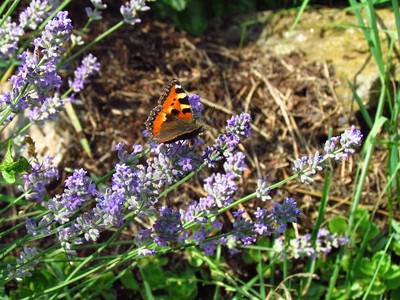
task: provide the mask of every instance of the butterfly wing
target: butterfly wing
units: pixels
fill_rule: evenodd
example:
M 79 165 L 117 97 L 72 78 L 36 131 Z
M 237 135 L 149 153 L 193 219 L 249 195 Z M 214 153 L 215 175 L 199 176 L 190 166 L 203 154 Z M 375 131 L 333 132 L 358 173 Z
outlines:
M 166 86 L 163 94 L 160 98 L 158 104 L 151 112 L 146 122 L 146 127 L 150 136 L 154 141 L 164 143 L 171 143 L 176 141 L 190 138 L 196 136 L 202 129 L 202 125 L 197 122 L 193 117 L 192 111 L 188 97 L 177 79 L 173 79 Z

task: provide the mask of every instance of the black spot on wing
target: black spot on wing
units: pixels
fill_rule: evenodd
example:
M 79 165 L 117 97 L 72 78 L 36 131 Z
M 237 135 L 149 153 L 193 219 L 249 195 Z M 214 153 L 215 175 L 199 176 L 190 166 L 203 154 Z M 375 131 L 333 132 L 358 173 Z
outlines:
M 191 113 L 191 109 L 189 108 L 184 108 L 182 111 L 183 114 Z
M 171 114 L 177 116 L 175 115 L 179 115 L 180 111 L 176 109 L 172 109 L 171 112 Z
M 188 96 L 186 96 L 184 97 L 179 99 L 180 104 L 189 105 L 190 105 L 189 99 Z

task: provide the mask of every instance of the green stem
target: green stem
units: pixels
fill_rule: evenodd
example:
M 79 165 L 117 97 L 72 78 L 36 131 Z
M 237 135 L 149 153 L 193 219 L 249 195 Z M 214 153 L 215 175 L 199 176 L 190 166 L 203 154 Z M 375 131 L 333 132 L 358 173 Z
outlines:
M 7 11 L 3 16 L 3 17 L 0 21 L 0 28 L 3 25 L 8 16 L 10 16 L 13 12 L 20 1 L 21 0 L 15 0 L 8 10 Z M 6 6 L 7 6 L 10 1 L 5 1 L 0 8 L 0 15 L 4 10 Z

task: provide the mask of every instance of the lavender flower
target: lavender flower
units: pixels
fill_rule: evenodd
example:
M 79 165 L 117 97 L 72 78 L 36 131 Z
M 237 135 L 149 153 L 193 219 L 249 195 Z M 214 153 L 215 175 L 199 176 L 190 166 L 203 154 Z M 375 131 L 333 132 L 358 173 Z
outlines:
M 137 18 L 135 18 L 137 11 L 145 11 L 150 9 L 151 8 L 145 5 L 145 0 L 130 0 L 128 4 L 124 5 L 121 6 L 120 11 L 123 17 L 125 22 L 131 25 L 141 22 L 141 19 Z
M 223 225 L 220 221 L 216 219 L 212 222 L 209 217 L 205 216 L 201 218 L 196 218 L 195 221 L 198 227 L 194 232 L 192 238 L 193 239 L 197 241 L 200 245 L 202 245 L 204 241 L 214 230 L 218 230 L 222 229 L 222 225 Z
M 6 59 L 13 55 L 18 48 L 18 43 L 19 37 L 23 35 L 24 32 L 21 26 L 16 24 L 15 22 L 11 22 L 11 17 L 7 17 L 6 19 L 0 28 L 0 60 Z
M 107 8 L 107 5 L 103 3 L 102 4 L 102 0 L 91 0 L 91 2 L 95 8 L 99 9 L 103 9 Z
M 170 185 L 174 183 L 189 172 L 196 169 L 200 166 L 201 159 L 186 142 L 188 141 L 166 144 L 154 145 L 151 151 L 157 156 L 147 161 L 149 167 L 148 168 L 147 172 L 151 172 L 153 182 L 156 186 L 161 187 L 164 185 Z
M 36 30 L 39 24 L 51 14 L 51 5 L 50 1 L 44 0 L 43 1 L 39 0 L 32 0 L 27 8 L 20 13 L 19 18 L 20 26 L 23 28 L 27 28 L 32 30 Z
M 152 229 L 145 229 L 143 230 L 139 230 L 139 235 L 134 238 L 134 240 L 135 244 L 139 247 L 141 247 L 150 241 L 151 237 Z
M 307 234 L 298 238 L 290 240 L 286 248 L 288 256 L 297 259 L 303 257 L 312 257 L 314 258 L 329 254 L 333 248 L 336 248 L 349 242 L 347 237 L 339 238 L 337 234 L 331 234 L 327 229 L 321 228 L 318 232 L 318 234 L 315 246 L 311 245 L 311 234 Z M 275 253 L 277 253 L 280 259 L 283 259 L 284 247 L 284 241 L 281 239 L 276 239 L 274 243 L 274 247 Z
M 82 169 L 74 171 L 73 175 L 69 177 L 65 180 L 65 186 L 68 188 L 63 192 L 67 199 L 66 207 L 72 209 L 70 210 L 75 210 L 77 206 L 82 204 L 92 199 L 93 196 L 97 194 L 97 191 L 95 186 L 89 177 L 85 176 L 87 172 Z
M 66 188 L 61 196 L 57 195 L 48 201 L 46 205 L 49 210 L 53 212 L 55 220 L 60 223 L 63 224 L 69 221 L 69 219 L 74 213 L 77 207 L 90 200 L 97 194 L 96 188 L 92 181 L 86 176 L 86 171 L 80 169 L 74 171 L 73 175 L 67 178 L 65 182 L 65 186 Z
M 138 252 L 139 255 L 142 256 L 151 256 L 149 255 L 154 256 L 156 254 L 155 249 L 139 249 Z
M 352 125 L 350 130 L 347 130 L 338 137 L 333 137 L 325 143 L 324 151 L 327 156 L 340 162 L 344 159 L 348 160 L 350 155 L 353 155 L 355 151 L 353 147 L 360 145 L 363 136 L 360 131 L 356 129 L 354 125 Z M 339 140 L 342 148 L 338 148 L 336 145 Z
M 238 144 L 240 143 L 241 139 L 243 139 L 251 134 L 250 119 L 250 115 L 246 113 L 239 114 L 241 115 L 231 117 L 227 122 L 226 134 L 219 136 L 215 143 L 212 147 L 208 147 L 203 154 L 203 157 L 207 160 L 207 164 L 211 167 L 215 166 L 214 162 L 217 160 L 222 159 L 221 154 L 226 157 L 232 156 L 236 152 Z
M 195 94 L 188 96 L 189 100 L 193 113 L 193 117 L 197 120 L 202 118 L 202 116 L 201 112 L 204 108 L 204 106 L 200 101 L 200 96 Z
M 75 70 L 74 75 L 75 75 L 74 80 L 69 79 L 69 84 L 71 88 L 75 93 L 79 92 L 83 89 L 84 85 L 88 78 L 90 76 L 94 74 L 100 70 L 100 63 L 97 62 L 97 58 L 95 57 L 91 54 L 88 54 L 82 61 L 82 65 Z
M 82 239 L 78 237 L 80 233 L 80 231 L 77 227 L 76 228 L 74 222 L 70 227 L 62 228 L 57 228 L 58 232 L 58 240 L 60 241 L 61 245 L 66 253 L 72 255 L 76 255 L 76 251 L 75 250 L 71 250 L 71 246 L 74 245 L 79 245 L 83 244 L 83 243 Z
M 191 172 L 193 169 L 192 162 L 193 160 L 189 157 L 186 156 L 181 158 L 181 161 L 178 162 L 178 165 L 181 166 L 183 171 L 186 172 Z
M 107 5 L 102 3 L 102 0 L 91 0 L 92 3 L 95 8 L 93 11 L 91 7 L 88 7 L 85 9 L 87 14 L 90 19 L 94 20 L 98 20 L 102 19 L 102 16 L 100 11 L 99 10 L 107 8 Z
M 67 18 L 67 12 L 60 11 L 53 20 L 49 21 L 40 37 L 35 38 L 33 42 L 35 48 L 32 54 L 28 49 L 18 57 L 22 59 L 22 64 L 16 75 L 11 76 L 10 80 L 13 86 L 10 92 L 4 92 L 0 97 L 0 102 L 8 105 L 14 114 L 25 109 L 37 110 L 29 115 L 35 118 L 30 120 L 34 123 L 38 118 L 40 121 L 41 110 L 34 107 L 41 107 L 48 97 L 49 93 L 60 86 L 62 82 L 61 78 L 56 72 L 56 67 L 59 60 L 61 52 L 65 50 L 62 47 L 64 42 L 68 40 L 72 29 L 71 20 Z M 10 114 L 6 120 L 11 120 L 12 116 Z
M 56 221 L 61 224 L 63 224 L 67 223 L 70 219 L 70 218 L 74 213 L 75 212 L 70 209 L 66 208 L 67 199 L 61 195 L 55 195 L 55 197 L 51 198 L 46 204 L 47 209 L 49 209 L 53 214 L 55 222 Z
M 248 220 L 244 219 L 242 216 L 245 212 L 244 208 L 243 210 L 239 210 L 235 212 L 233 212 L 233 215 L 236 219 L 235 223 L 233 223 L 234 232 L 235 238 L 242 241 L 244 246 L 250 245 L 256 242 L 256 238 L 253 236 L 253 228 L 252 223 Z
M 282 204 L 274 203 L 274 206 L 271 211 L 274 219 L 280 226 L 280 228 L 276 230 L 278 233 L 282 233 L 285 231 L 286 227 L 286 223 L 291 222 L 297 222 L 297 216 L 298 218 L 301 214 L 300 210 L 296 207 L 296 203 L 294 199 L 292 198 L 285 198 L 285 200 Z
M 65 50 L 62 47 L 64 42 L 70 39 L 71 31 L 72 29 L 71 20 L 67 18 L 69 12 L 61 11 L 57 13 L 54 19 L 49 21 L 46 26 L 44 31 L 42 32 L 42 36 L 34 40 L 34 45 L 39 47 L 44 48 L 43 53 L 49 57 L 53 57 L 58 58 L 61 50 Z
M 225 207 L 229 205 L 233 202 L 233 196 L 237 189 L 237 186 L 234 181 L 236 175 L 230 172 L 226 173 L 227 174 L 214 173 L 209 177 L 205 179 L 204 189 L 208 195 L 212 197 L 213 203 L 216 207 L 221 208 Z M 208 200 L 212 200 L 209 197 Z
M 122 198 L 126 199 L 126 200 L 129 205 L 127 208 L 142 216 L 153 216 L 155 211 L 154 205 L 157 201 L 156 197 L 158 196 L 159 192 L 158 186 L 155 186 L 154 171 L 150 166 L 146 169 L 142 166 L 131 167 L 124 164 L 119 164 L 115 167 L 117 172 L 113 175 L 111 189 L 120 194 Z
M 318 150 L 313 157 L 310 153 L 309 157 L 305 156 L 302 157 L 294 161 L 294 165 L 293 170 L 300 174 L 300 178 L 301 182 L 309 184 L 313 182 L 314 182 L 313 176 L 319 171 L 323 169 L 326 165 L 322 163 L 323 159 L 323 156 L 320 156 Z
M 307 234 L 302 237 L 295 239 L 291 239 L 289 242 L 289 246 L 288 248 L 289 252 L 289 256 L 291 256 L 296 259 L 300 257 L 310 257 L 314 258 L 319 256 L 318 255 L 316 249 L 312 246 L 310 241 L 311 239 L 311 234 Z
M 327 229 L 323 228 L 321 228 L 318 232 L 316 244 L 316 250 L 317 252 L 327 254 L 331 252 L 332 248 L 337 248 L 341 245 L 345 245 L 349 241 L 347 237 L 345 235 L 343 238 L 339 238 L 337 232 L 332 235 L 330 233 Z
M 139 255 L 144 256 L 155 255 L 155 249 L 152 249 L 146 248 L 146 243 L 150 241 L 151 237 L 151 234 L 152 230 L 150 229 L 144 229 L 146 230 L 141 230 L 140 229 L 139 234 L 141 234 L 134 238 L 134 242 L 139 249 L 138 252 Z
M 69 99 L 60 99 L 59 97 L 59 93 L 57 90 L 54 95 L 49 97 L 45 98 L 40 108 L 37 106 L 31 108 L 27 113 L 29 119 L 35 121 L 33 122 L 41 124 L 44 120 L 49 119 L 55 119 L 56 115 L 63 109 L 64 105 Z
M 261 199 L 261 201 L 265 202 L 266 200 L 270 200 L 272 199 L 271 196 L 267 195 L 270 193 L 270 189 L 268 184 L 267 186 L 268 175 L 264 180 L 261 178 L 259 178 L 257 186 L 256 195 L 257 193 L 257 198 Z
M 231 132 L 235 134 L 239 139 L 243 139 L 247 137 L 251 134 L 250 119 L 251 119 L 249 114 L 245 113 L 241 113 L 240 115 L 236 116 L 232 116 L 227 122 L 228 124 L 226 128 L 227 133 Z
M 224 164 L 224 170 L 231 173 L 236 175 L 237 176 L 241 176 L 242 173 L 246 170 L 247 170 L 247 167 L 245 163 L 245 155 L 241 152 L 237 152 L 231 156 L 227 157 L 227 158 Z
M 341 136 L 333 137 L 326 142 L 324 148 L 325 156 L 320 156 L 318 151 L 313 155 L 310 154 L 308 158 L 304 156 L 294 161 L 293 170 L 300 175 L 300 181 L 308 184 L 314 182 L 314 179 L 312 178 L 316 173 L 324 168 L 328 167 L 324 162 L 327 158 L 331 158 L 335 160 L 340 162 L 344 159 L 348 160 L 350 155 L 353 155 L 355 151 L 353 147 L 360 145 L 362 137 L 363 136 L 360 131 L 356 129 L 354 125 L 352 125 L 350 130 L 346 130 Z M 341 147 L 337 147 L 337 142 L 340 141 Z
M 134 144 L 132 147 L 132 152 L 128 155 L 127 151 L 122 151 L 124 144 L 123 142 L 118 142 L 114 147 L 116 152 L 117 150 L 118 154 L 118 157 L 121 163 L 127 162 L 127 161 L 132 159 L 143 151 L 143 146 L 138 144 Z
M 7 269 L 9 269 L 9 274 L 8 272 L 7 278 L 21 278 L 25 276 L 31 277 L 32 275 L 31 271 L 33 271 L 35 266 L 39 263 L 39 259 L 34 259 L 32 260 L 31 258 L 39 254 L 36 248 L 30 248 L 25 246 L 23 251 L 20 252 L 20 258 L 17 258 L 16 261 L 17 266 L 14 270 L 10 264 L 7 265 Z
M 181 242 L 183 245 L 189 234 L 185 233 L 180 238 L 179 234 L 185 231 L 181 221 L 181 214 L 166 206 L 160 209 L 160 217 L 156 221 L 153 227 L 155 231 L 151 236 L 158 246 L 163 246 L 165 247 L 175 242 Z
M 74 224 L 77 229 L 84 233 L 85 240 L 87 241 L 91 240 L 96 242 L 100 235 L 100 229 L 104 231 L 104 227 L 98 226 L 96 223 L 98 219 L 96 217 L 93 212 L 94 211 L 88 211 L 87 213 L 83 214 L 76 218 L 76 223 Z
M 253 224 L 254 228 L 254 232 L 262 236 L 268 236 L 275 231 L 274 230 L 272 225 L 273 221 L 273 216 L 267 212 L 264 208 L 257 207 L 257 211 L 254 214 L 257 220 Z
M 98 226 L 104 226 L 102 227 L 110 226 L 114 226 L 119 227 L 123 223 L 123 219 L 125 210 L 125 194 L 121 192 L 113 192 L 110 188 L 102 190 L 97 199 L 95 200 L 98 202 L 96 206 L 93 210 L 93 213 L 97 220 L 100 220 Z
M 26 227 L 28 234 L 33 234 L 31 235 L 35 236 L 39 234 L 47 235 L 51 233 L 48 229 L 48 227 L 54 222 L 51 219 L 50 215 L 48 215 L 43 217 L 40 221 L 38 225 L 36 225 L 36 222 L 34 218 L 30 219 L 26 217 L 25 216 L 26 223 Z
M 207 242 L 200 244 L 200 248 L 203 250 L 205 255 L 209 255 L 210 256 L 214 254 L 217 248 L 215 247 L 219 244 L 226 246 L 228 242 L 228 239 L 224 237 L 221 237 L 221 238 Z
M 31 192 L 24 197 L 28 200 L 34 200 L 38 202 L 43 201 L 46 191 L 45 186 L 49 184 L 52 180 L 57 179 L 58 181 L 59 175 L 58 170 L 56 166 L 51 164 L 53 157 L 45 156 L 43 163 L 36 163 L 32 164 L 32 167 L 28 174 L 21 175 L 25 181 L 24 188 L 25 192 L 31 190 Z

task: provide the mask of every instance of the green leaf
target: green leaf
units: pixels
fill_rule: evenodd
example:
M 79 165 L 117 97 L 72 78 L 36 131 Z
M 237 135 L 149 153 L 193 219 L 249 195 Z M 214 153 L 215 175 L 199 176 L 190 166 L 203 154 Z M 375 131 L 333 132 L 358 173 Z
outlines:
M 393 290 L 390 294 L 390 298 L 388 298 L 392 300 L 396 299 L 400 299 L 400 289 L 397 289 Z
M 390 256 L 382 251 L 378 251 L 380 252 L 375 253 L 372 258 L 371 261 L 374 268 L 375 269 L 380 265 L 379 269 L 378 274 L 382 276 L 388 272 L 391 266 L 391 260 Z M 380 264 L 381 259 L 382 259 L 382 263 Z
M 368 236 L 368 238 L 366 239 L 371 240 L 375 238 L 379 235 L 380 231 L 380 230 L 377 224 L 373 222 L 369 222 L 371 227 L 370 226 L 370 230 Z
M 346 232 L 347 225 L 347 221 L 342 217 L 340 216 L 335 216 L 337 217 L 333 217 L 328 223 L 328 227 L 331 233 L 334 233 L 341 234 Z
M 386 285 L 384 283 L 377 279 L 375 279 L 375 280 L 370 291 L 370 295 L 382 295 L 384 293 L 386 289 Z
M 0 165 L 0 169 L 2 173 L 3 177 L 7 182 L 11 184 L 15 182 L 15 173 L 21 173 L 29 169 L 32 167 L 26 159 L 22 156 L 20 156 L 18 161 L 15 161 L 13 157 L 12 156 L 11 151 L 13 144 L 13 140 L 10 140 L 8 146 L 7 152 L 1 164 Z
M 304 299 L 317 300 L 322 298 L 322 297 L 326 292 L 327 287 L 323 285 L 313 282 L 311 282 L 311 285 L 307 292 L 307 293 L 304 297 Z
M 141 271 L 146 279 L 147 282 L 152 289 L 152 290 L 161 289 L 165 288 L 165 281 L 166 281 L 164 272 L 162 268 L 157 264 L 147 264 L 141 268 Z
M 32 167 L 32 165 L 28 162 L 29 161 L 22 156 L 19 156 L 19 159 L 16 166 L 15 167 L 15 171 L 19 173 L 21 173 L 31 169 Z
M 394 240 L 393 242 L 392 240 L 391 248 L 397 256 L 400 256 L 400 241 L 398 240 Z
M 385 274 L 384 279 L 384 281 L 388 289 L 398 289 L 400 286 L 400 267 L 397 265 L 392 264 L 392 265 L 389 271 Z
M 167 282 L 167 288 L 169 296 L 173 299 L 195 299 L 198 292 L 197 287 L 197 283 L 194 271 L 190 268 L 186 267 L 183 271 L 175 273 L 169 271 L 165 272 L 165 276 L 167 279 L 166 284 Z
M 121 281 L 124 286 L 129 289 L 134 290 L 139 290 L 140 288 L 139 284 L 138 283 L 134 277 L 132 272 L 129 270 L 125 270 L 123 275 L 120 278 Z
M 0 165 L 0 171 L 4 170 L 7 167 L 14 163 L 14 158 L 12 156 L 11 151 L 13 143 L 13 142 L 12 138 L 9 142 L 6 155 L 5 156 L 1 164 Z
M 372 264 L 369 258 L 364 257 L 361 261 L 360 265 L 359 269 L 360 268 L 361 273 L 370 277 L 374 276 L 375 268 Z
M 15 173 L 11 171 L 12 172 L 9 172 L 5 170 L 3 171 L 2 172 L 3 178 L 9 183 L 11 184 L 15 182 Z
M 188 250 L 187 248 L 187 252 L 189 256 L 188 258 L 188 262 L 191 266 L 196 268 L 200 268 L 204 261 L 189 248 Z
M 400 234 L 400 223 L 398 222 L 393 219 L 391 221 L 391 225 L 394 230 L 398 233 Z
M 177 14 L 172 16 L 174 23 L 179 27 L 183 29 L 191 34 L 198 35 L 202 33 L 208 26 L 208 18 L 206 8 L 200 0 L 192 0 L 188 5 L 185 10 Z
M 162 1 L 171 7 L 175 10 L 179 12 L 184 11 L 187 6 L 187 4 L 191 1 L 189 0 L 164 0 Z

